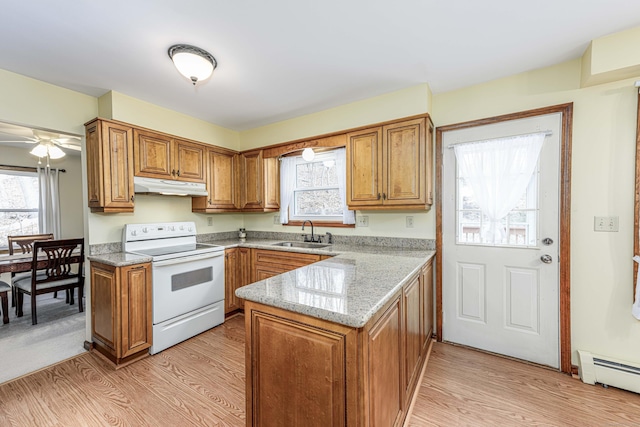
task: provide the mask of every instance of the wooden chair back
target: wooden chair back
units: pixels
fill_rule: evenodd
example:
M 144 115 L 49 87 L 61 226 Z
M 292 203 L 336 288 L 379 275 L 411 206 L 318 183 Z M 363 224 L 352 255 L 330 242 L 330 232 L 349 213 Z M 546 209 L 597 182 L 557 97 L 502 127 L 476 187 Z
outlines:
M 54 240 L 37 240 L 33 242 L 32 279 L 32 292 L 39 293 L 37 289 L 39 284 L 54 282 L 64 281 L 63 286 L 71 281 L 77 283 L 75 286 L 82 286 L 84 282 L 83 272 L 84 254 L 84 238 L 76 239 Z M 39 256 L 43 254 L 46 254 L 46 265 L 42 265 L 42 258 Z M 78 269 L 74 271 L 74 266 Z M 52 288 L 50 291 L 57 290 Z
M 48 233 L 44 234 L 20 235 L 8 236 L 8 245 L 9 255 L 14 255 L 14 245 L 17 245 L 21 250 L 23 254 L 31 253 L 33 250 L 33 243 L 38 240 L 53 240 L 53 233 Z

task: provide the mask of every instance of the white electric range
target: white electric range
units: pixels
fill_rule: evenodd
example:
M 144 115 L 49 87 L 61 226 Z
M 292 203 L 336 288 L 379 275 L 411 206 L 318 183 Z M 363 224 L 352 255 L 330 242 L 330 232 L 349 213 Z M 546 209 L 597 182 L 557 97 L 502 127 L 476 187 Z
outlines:
M 126 224 L 123 230 L 123 251 L 152 257 L 153 309 L 153 343 L 149 353 L 154 354 L 218 325 L 224 322 L 224 247 L 196 242 L 196 228 L 194 222 L 169 222 L 148 224 Z

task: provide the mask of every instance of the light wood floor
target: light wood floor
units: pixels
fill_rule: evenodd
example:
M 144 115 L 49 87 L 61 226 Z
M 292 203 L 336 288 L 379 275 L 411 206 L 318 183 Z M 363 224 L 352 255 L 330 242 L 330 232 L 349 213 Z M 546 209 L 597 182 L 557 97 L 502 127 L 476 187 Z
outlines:
M 0 386 L 0 426 L 92 426 L 97 425 L 146 426 L 244 426 L 244 318 L 239 316 L 229 320 L 219 327 L 151 357 L 115 371 L 96 355 L 86 354 Z M 414 426 L 501 426 L 518 425 L 603 426 L 640 425 L 640 396 L 632 393 L 583 384 L 579 381 L 552 371 L 446 344 L 435 342 L 409 425 Z

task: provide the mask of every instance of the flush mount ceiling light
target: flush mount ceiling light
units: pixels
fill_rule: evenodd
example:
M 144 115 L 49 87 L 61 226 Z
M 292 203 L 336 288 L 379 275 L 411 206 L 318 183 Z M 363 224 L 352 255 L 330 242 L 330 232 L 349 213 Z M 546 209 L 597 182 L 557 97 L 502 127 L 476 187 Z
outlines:
M 184 76 L 192 81 L 194 87 L 198 81 L 205 80 L 210 77 L 217 66 L 217 62 L 211 54 L 204 50 L 195 46 L 183 44 L 178 44 L 170 47 L 168 53 L 178 71 Z

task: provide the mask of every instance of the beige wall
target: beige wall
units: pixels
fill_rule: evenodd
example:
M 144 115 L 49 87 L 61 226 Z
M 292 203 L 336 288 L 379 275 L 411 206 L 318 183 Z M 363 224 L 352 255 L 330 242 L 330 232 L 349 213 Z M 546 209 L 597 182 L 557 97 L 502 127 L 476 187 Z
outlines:
M 0 69 L 0 121 L 34 127 L 45 128 L 84 136 L 84 123 L 97 116 L 98 106 L 96 98 L 23 76 Z
M 431 111 L 431 92 L 427 83 L 413 87 L 341 106 L 316 113 L 241 132 L 240 137 L 241 149 L 245 150 L 343 130 L 394 119 L 425 113 Z M 341 235 L 361 235 L 397 237 L 435 238 L 435 213 L 431 211 L 411 211 L 393 212 L 359 211 L 355 214 L 368 216 L 369 226 L 365 228 L 317 228 L 318 233 L 330 232 Z M 248 214 L 244 216 L 245 227 L 250 230 L 288 232 L 297 234 L 301 233 L 300 228 L 274 224 L 274 214 Z M 406 228 L 406 218 L 409 215 L 414 217 L 414 228 Z
M 84 207 L 83 203 L 82 168 L 81 158 L 79 154 L 69 155 L 57 160 L 51 160 L 51 168 L 65 169 L 66 173 L 60 174 L 61 231 L 61 235 L 55 237 L 62 238 L 75 238 L 84 236 L 83 224 L 83 211 Z M 28 153 L 32 146 L 25 144 L 25 148 L 9 147 L 4 145 L 0 146 L 0 163 L 7 165 L 30 167 L 37 167 L 38 158 Z
M 580 89 L 581 61 L 575 60 L 544 69 L 517 75 L 452 92 L 433 95 L 433 116 L 436 126 L 448 125 L 465 121 L 569 102 L 574 104 L 572 157 L 571 232 L 571 315 L 573 363 L 577 364 L 575 350 L 580 349 L 633 362 L 640 363 L 640 323 L 631 316 L 633 280 L 632 273 L 634 183 L 635 179 L 635 145 L 637 92 L 631 79 Z M 593 231 L 594 216 L 619 216 L 619 232 L 609 233 Z

